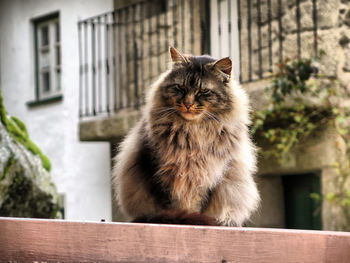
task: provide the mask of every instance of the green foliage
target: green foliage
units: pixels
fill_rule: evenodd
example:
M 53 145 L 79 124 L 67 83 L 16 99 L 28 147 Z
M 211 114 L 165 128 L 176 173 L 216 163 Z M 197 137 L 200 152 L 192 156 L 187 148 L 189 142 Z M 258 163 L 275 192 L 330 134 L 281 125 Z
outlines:
M 253 114 L 253 123 L 251 129 L 253 134 L 257 140 L 261 144 L 260 153 L 267 158 L 274 158 L 280 162 L 284 161 L 287 154 L 297 145 L 301 143 L 308 137 L 313 135 L 316 130 L 328 125 L 335 127 L 339 135 L 341 135 L 347 144 L 348 158 L 342 164 L 336 163 L 334 167 L 337 174 L 336 178 L 332 181 L 334 191 L 326 193 L 324 196 L 314 193 L 309 196 L 317 201 L 325 200 L 341 210 L 346 221 L 340 230 L 350 230 L 350 192 L 349 188 L 350 166 L 350 158 L 349 130 L 347 126 L 350 114 L 349 110 L 345 107 L 343 107 L 341 102 L 350 97 L 344 85 L 336 77 L 319 74 L 317 68 L 317 59 L 300 59 L 295 61 L 291 61 L 287 60 L 279 65 L 279 70 L 273 77 L 271 86 L 266 88 L 266 93 L 269 97 L 269 101 L 268 105 L 264 110 L 258 111 Z
M 283 102 L 286 96 L 290 95 L 294 93 L 304 94 L 309 91 L 306 82 L 313 74 L 317 72 L 317 67 L 314 65 L 312 60 L 303 60 L 299 59 L 299 60 L 288 63 L 288 59 L 286 62 L 279 65 L 279 71 L 274 78 L 272 88 L 271 86 L 273 100 L 276 102 Z
M 349 186 L 350 168 L 350 164 L 349 159 L 344 162 L 340 164 L 339 162 L 334 163 L 334 167 L 336 171 L 337 175 L 332 182 L 334 191 L 326 193 L 326 200 L 331 204 L 336 207 L 340 208 L 345 218 L 344 224 L 340 230 L 345 230 L 350 231 L 350 193 Z
M 9 133 L 15 140 L 16 141 L 20 143 L 27 149 L 35 155 L 39 155 L 42 161 L 43 167 L 49 172 L 51 168 L 51 164 L 49 160 L 29 137 L 28 132 L 25 125 L 22 121 L 15 117 L 8 117 L 6 111 L 3 101 L 1 93 L 1 89 L 0 92 L 0 120 L 6 128 Z
M 27 129 L 24 123 L 18 118 L 14 116 L 11 116 L 11 120 L 16 123 L 16 124 L 24 134 L 25 136 L 29 136 L 28 133 Z
M 285 155 L 296 145 L 305 139 L 317 129 L 327 124 L 335 124 L 339 131 L 346 133 L 344 122 L 347 113 L 346 110 L 340 107 L 340 98 L 344 98 L 346 90 L 336 78 L 317 74 L 317 64 L 316 60 L 306 59 L 300 59 L 296 61 L 287 61 L 279 65 L 279 71 L 273 76 L 272 85 L 266 88 L 266 92 L 270 97 L 268 106 L 265 110 L 258 111 L 253 114 L 252 134 L 264 145 L 264 150 L 263 154 L 268 157 L 272 157 L 282 162 Z

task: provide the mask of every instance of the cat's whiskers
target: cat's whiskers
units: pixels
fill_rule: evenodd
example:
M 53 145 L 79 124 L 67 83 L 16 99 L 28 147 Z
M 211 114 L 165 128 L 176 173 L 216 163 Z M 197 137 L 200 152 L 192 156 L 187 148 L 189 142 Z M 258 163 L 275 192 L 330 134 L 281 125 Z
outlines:
M 175 107 L 164 107 L 159 109 L 158 109 L 156 113 L 159 114 L 157 113 L 161 113 L 171 110 L 176 110 Z
M 175 110 L 171 110 L 173 111 L 170 111 L 160 117 L 165 118 L 166 118 L 170 116 L 172 114 L 178 112 Z
M 203 112 L 207 117 L 208 115 L 209 119 L 211 119 L 215 120 L 218 124 L 220 123 L 220 119 L 214 114 L 208 111 L 204 110 Z
M 166 108 L 162 108 L 158 110 L 155 114 L 162 118 L 167 117 L 172 114 L 176 112 L 177 110 L 173 107 L 164 107 Z

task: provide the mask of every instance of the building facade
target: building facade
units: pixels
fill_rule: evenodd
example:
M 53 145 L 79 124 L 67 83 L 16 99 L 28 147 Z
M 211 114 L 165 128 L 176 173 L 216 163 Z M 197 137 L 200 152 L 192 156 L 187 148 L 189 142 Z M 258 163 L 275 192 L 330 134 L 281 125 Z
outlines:
M 78 45 L 78 33 L 77 22 L 83 18 L 113 10 L 113 0 L 95 1 L 70 1 L 66 0 L 56 1 L 10 1 L 2 0 L 0 6 L 0 85 L 7 109 L 10 114 L 18 117 L 26 123 L 30 135 L 33 140 L 50 159 L 52 166 L 51 175 L 63 200 L 65 218 L 73 220 L 98 220 L 102 219 L 111 220 L 110 157 L 109 144 L 105 142 L 80 142 L 78 134 L 79 112 L 78 108 L 79 68 Z
M 86 219 L 110 218 L 111 196 L 109 172 L 111 159 L 119 142 L 140 117 L 144 103 L 144 95 L 151 83 L 167 68 L 169 44 L 186 53 L 209 54 L 217 58 L 228 56 L 233 60 L 233 75 L 245 87 L 251 98 L 254 111 L 265 107 L 264 90 L 270 83 L 269 77 L 279 63 L 286 59 L 311 58 L 321 49 L 327 54 L 320 61 L 320 71 L 335 76 L 349 84 L 350 2 L 338 0 L 246 0 L 166 0 L 162 1 L 142 0 L 101 2 L 59 1 L 37 7 L 33 2 L 1 1 L 1 29 L 0 34 L 1 84 L 8 111 L 26 121 L 33 138 L 52 160 L 54 168 L 52 174 L 60 192 L 66 193 L 67 218 Z M 326 200 L 316 206 L 309 197 L 311 193 L 327 194 L 332 188 L 331 180 L 335 175 L 333 164 L 342 160 L 345 155 L 344 141 L 326 126 L 322 131 L 290 152 L 289 162 L 282 165 L 271 160 L 260 159 L 257 179 L 262 198 L 261 208 L 252 220 L 252 225 L 266 227 L 291 227 L 313 229 L 338 229 L 343 220 L 336 209 Z M 37 106 L 36 100 L 53 91 L 46 104 Z M 113 220 L 123 220 L 116 207 L 113 207 Z M 46 50 L 61 49 L 62 59 Z M 60 37 L 56 37 L 58 19 L 61 26 Z M 87 216 L 81 217 L 83 211 L 91 211 Z M 49 71 L 46 64 L 54 65 Z M 56 144 L 52 143 L 52 138 L 56 138 Z
M 185 53 L 202 54 L 208 53 L 215 57 L 230 56 L 233 61 L 234 75 L 243 85 L 251 97 L 254 110 L 259 110 L 267 104 L 264 95 L 266 86 L 270 85 L 268 78 L 285 59 L 312 58 L 322 49 L 327 54 L 320 59 L 320 71 L 337 77 L 346 83 L 349 79 L 347 55 L 349 47 L 349 22 L 350 7 L 348 1 L 332 0 L 321 1 L 313 0 L 301 1 L 295 0 L 239 1 L 220 0 L 200 1 L 196 0 L 184 1 L 160 1 L 158 9 L 154 7 L 154 1 L 115 1 L 116 10 L 108 18 L 100 17 L 100 21 L 107 19 L 113 32 L 108 43 L 115 48 L 114 52 L 102 52 L 102 56 L 106 61 L 105 67 L 112 69 L 113 78 L 98 63 L 98 52 L 89 41 L 89 34 L 94 34 L 94 27 L 99 23 L 98 16 L 85 20 L 80 26 L 82 35 L 87 34 L 81 46 L 82 54 L 81 69 L 81 102 L 80 139 L 84 141 L 102 140 L 117 145 L 130 128 L 137 122 L 142 110 L 144 92 L 152 82 L 166 67 L 168 45 L 172 45 Z M 326 128 L 290 152 L 289 162 L 282 165 L 271 160 L 260 159 L 257 179 L 262 198 L 262 206 L 251 222 L 253 226 L 317 229 L 339 229 L 343 219 L 337 210 L 326 200 L 316 205 L 309 195 L 313 193 L 326 195 L 333 188 L 331 180 L 335 177 L 333 164 L 343 159 L 345 155 L 344 143 L 335 132 Z M 109 84 L 100 86 L 93 80 L 99 78 L 111 80 Z M 113 219 L 122 220 L 116 208 Z M 97 111 L 100 106 L 105 110 Z M 127 40 L 123 45 L 119 41 Z

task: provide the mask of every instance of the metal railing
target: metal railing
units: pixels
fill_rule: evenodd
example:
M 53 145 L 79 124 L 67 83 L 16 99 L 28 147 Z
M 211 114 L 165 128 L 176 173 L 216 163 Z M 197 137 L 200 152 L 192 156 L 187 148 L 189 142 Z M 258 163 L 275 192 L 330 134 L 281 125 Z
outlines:
M 127 108 L 137 108 L 144 103 L 144 92 L 167 66 L 169 45 L 173 45 L 184 52 L 197 54 L 210 53 L 216 48 L 221 56 L 230 55 L 236 63 L 240 81 L 244 83 L 266 78 L 274 69 L 277 63 L 281 62 L 287 57 L 303 57 L 303 34 L 307 33 L 308 40 L 312 34 L 312 51 L 306 51 L 316 53 L 318 40 L 317 31 L 317 5 L 316 0 L 296 0 L 292 1 L 280 0 L 166 0 L 159 1 L 150 0 L 142 0 L 138 3 L 80 21 L 78 23 L 80 65 L 79 116 L 84 117 L 108 114 Z M 301 4 L 307 4 L 311 6 L 311 12 L 301 14 Z M 309 15 L 311 23 L 302 26 L 301 18 Z M 234 27 L 238 28 L 236 35 Z M 233 54 L 238 49 L 237 56 Z
M 79 116 L 82 117 L 109 114 L 125 108 L 137 108 L 144 103 L 144 93 L 147 87 L 165 70 L 168 59 L 168 51 L 169 45 L 173 45 L 186 52 L 199 54 L 207 50 L 209 32 L 206 27 L 204 19 L 207 6 L 200 4 L 200 0 L 163 0 L 161 1 L 141 1 L 135 4 L 83 20 L 78 22 L 80 66 Z
M 283 62 L 285 58 L 300 58 L 304 55 L 302 51 L 308 56 L 313 55 L 317 55 L 318 46 L 317 9 L 317 0 L 308 0 L 304 1 L 300 0 L 289 1 L 283 0 L 268 0 L 264 1 L 256 0 L 237 0 L 239 40 L 240 52 L 239 57 L 240 79 L 241 83 L 249 82 L 262 79 L 270 75 L 274 70 L 277 64 Z M 301 4 L 308 7 L 303 9 L 304 13 L 301 15 Z M 309 23 L 301 24 L 302 16 Z M 306 41 L 313 42 L 309 45 L 305 45 Z M 311 9 L 310 13 L 305 12 Z

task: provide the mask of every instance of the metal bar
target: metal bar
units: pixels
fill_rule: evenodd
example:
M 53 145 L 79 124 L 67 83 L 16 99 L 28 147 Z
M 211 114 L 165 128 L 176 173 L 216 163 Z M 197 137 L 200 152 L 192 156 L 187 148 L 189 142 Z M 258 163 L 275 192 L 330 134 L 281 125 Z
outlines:
M 269 71 L 272 72 L 272 68 L 273 64 L 272 59 L 272 36 L 271 19 L 271 0 L 267 0 L 267 4 L 268 20 L 268 40 L 269 64 Z
M 119 90 L 119 109 L 123 108 L 124 104 L 123 103 L 123 81 L 122 62 L 122 51 L 123 53 L 122 46 L 122 21 L 122 14 L 123 14 L 121 9 L 119 9 L 117 13 L 116 12 L 118 18 L 119 19 L 115 18 L 115 24 L 117 28 L 118 34 L 118 74 L 119 86 L 118 84 Z
M 317 12 L 317 4 L 316 0 L 313 0 L 312 5 L 313 3 L 313 21 L 314 25 L 313 29 L 314 37 L 314 46 L 315 58 L 318 54 L 318 35 L 317 31 L 318 29 Z
M 92 70 L 92 86 L 93 90 L 92 97 L 92 102 L 93 104 L 92 107 L 94 117 L 96 114 L 96 64 L 96 55 L 95 36 L 95 26 L 94 21 L 91 21 L 91 36 L 92 44 L 91 42 L 92 66 L 91 64 Z
M 140 34 L 141 42 L 140 40 L 141 46 L 140 51 L 140 55 L 141 67 L 140 65 L 141 82 L 142 84 L 141 89 L 142 103 L 144 103 L 144 93 L 145 89 L 144 72 L 144 43 L 143 39 L 144 35 L 144 9 L 144 2 L 141 2 L 140 5 Z
M 248 73 L 249 79 L 251 82 L 252 78 L 252 49 L 251 32 L 251 0 L 247 0 L 247 22 L 248 40 L 248 60 L 249 66 Z
M 283 38 L 282 17 L 282 0 L 278 0 L 278 18 L 279 36 L 279 52 L 280 62 L 284 61 L 283 60 Z
M 238 28 L 239 48 L 239 81 L 242 82 L 242 58 L 241 37 L 241 9 L 240 0 L 237 0 L 237 4 L 238 18 Z
M 190 40 L 191 52 L 193 55 L 194 51 L 194 19 L 193 8 L 194 10 L 193 4 L 193 0 L 191 0 L 189 1 L 190 13 Z
M 165 49 L 163 50 L 167 51 L 169 46 L 168 39 L 168 15 L 167 17 L 168 11 L 168 2 L 167 0 L 165 4 L 164 21 L 164 31 L 165 39 L 164 44 L 165 42 Z
M 105 71 L 106 77 L 105 75 L 106 91 L 106 110 L 109 115 L 110 113 L 110 88 L 109 84 L 110 79 L 109 52 L 110 47 L 109 46 L 109 40 L 110 42 L 109 35 L 109 31 L 108 16 L 107 13 L 104 17 L 105 27 Z
M 301 56 L 301 35 L 300 37 L 301 32 L 300 17 L 300 0 L 296 0 L 296 16 L 297 32 L 297 53 L 299 60 Z
M 258 54 L 259 72 L 259 78 L 262 78 L 262 45 L 261 28 L 261 7 L 260 0 L 258 0 L 257 3 L 257 12 L 258 18 L 257 16 L 258 22 L 257 20 L 258 38 Z
M 117 105 L 117 99 L 118 101 L 117 94 L 117 88 L 116 77 L 118 73 L 120 74 L 121 66 L 120 68 L 119 64 L 117 68 L 116 59 L 117 56 L 116 51 L 116 45 L 114 45 L 115 34 L 117 17 L 117 13 L 113 11 L 112 16 L 112 29 L 110 33 L 111 35 L 112 33 L 112 37 L 110 37 L 111 45 L 111 56 L 110 54 L 111 59 L 111 63 L 112 71 L 111 69 L 112 85 L 113 96 L 112 103 L 114 112 L 116 112 L 118 108 Z M 119 53 L 121 48 L 119 48 L 118 47 Z M 119 86 L 119 89 L 121 89 L 121 86 Z
M 200 3 L 198 4 L 199 14 L 199 26 L 200 32 L 199 30 L 200 47 L 200 54 L 204 54 L 205 53 L 204 51 L 205 45 L 204 38 L 205 34 L 203 25 L 202 24 L 202 16 L 203 10 L 202 3 Z M 196 3 L 197 5 L 197 2 Z
M 206 25 L 205 25 L 207 29 L 206 39 L 207 43 L 207 53 L 211 54 L 211 41 L 210 36 L 211 32 L 210 27 L 211 22 L 210 17 L 210 0 L 206 0 L 205 2 L 206 12 Z
M 151 2 L 148 2 L 148 17 L 149 21 L 148 26 L 148 35 L 149 53 L 149 82 L 150 85 L 152 81 L 152 20 L 151 22 L 152 14 L 152 7 Z
M 100 15 L 97 19 L 97 27 L 98 25 L 97 31 L 98 49 L 97 56 L 98 56 L 97 60 L 98 64 L 98 94 L 99 98 L 98 99 L 99 105 L 98 110 L 99 108 L 99 112 L 102 112 L 102 67 L 101 62 L 102 58 L 101 41 L 101 17 Z
M 134 106 L 136 109 L 139 108 L 139 103 L 138 86 L 138 75 L 137 58 L 137 53 L 138 53 L 137 49 L 137 45 L 136 40 L 133 45 L 134 51 L 134 73 L 133 71 L 134 75 L 134 95 L 135 99 L 134 102 Z
M 160 29 L 159 20 L 160 10 L 157 10 L 156 17 L 156 29 L 157 45 L 157 68 L 158 76 L 161 72 L 160 57 Z
M 125 25 L 124 30 L 125 28 L 125 50 L 126 68 L 126 72 L 125 70 L 126 78 L 126 84 L 127 82 L 125 89 L 126 87 L 126 101 L 127 99 L 126 105 L 128 109 L 130 106 L 130 81 L 129 72 L 130 62 L 129 64 L 130 57 L 129 57 L 131 50 L 128 48 L 130 47 L 129 42 L 129 8 L 131 7 L 127 7 L 123 10 L 125 10 L 125 15 L 124 19 Z
M 217 14 L 218 20 L 217 18 L 218 22 L 218 31 L 219 45 L 218 49 L 219 53 L 219 57 L 221 58 L 221 44 L 222 46 L 221 39 L 221 33 L 222 35 L 221 28 L 221 11 L 220 0 L 217 0 Z
M 83 82 L 82 84 L 83 78 L 83 71 L 82 52 L 82 48 L 81 29 L 81 22 L 78 22 L 78 36 L 79 54 L 79 117 L 81 118 L 83 114 L 82 111 L 83 104 L 83 100 L 82 95 L 83 97 L 82 90 L 83 86 L 82 88 Z
M 137 108 L 139 107 L 139 103 L 138 84 L 138 52 L 136 36 L 136 5 L 133 5 L 132 8 L 132 23 L 133 43 L 133 56 L 134 64 L 133 62 L 134 76 L 134 107 Z
M 231 0 L 227 0 L 227 4 L 228 12 L 227 10 L 228 16 L 228 30 L 229 46 L 229 56 L 232 57 L 232 46 L 231 31 L 232 31 L 231 26 Z
M 177 49 L 177 21 L 176 17 L 177 13 L 176 6 L 177 8 L 176 1 L 177 0 L 173 0 L 173 32 L 174 44 L 173 44 Z
M 185 28 L 184 30 L 185 24 L 184 26 L 185 22 L 185 4 L 184 0 L 181 0 L 181 31 L 182 47 L 182 52 L 185 52 Z
M 89 116 L 89 104 L 90 106 L 89 97 L 89 76 L 88 57 L 88 39 L 87 41 L 88 35 L 88 23 L 86 20 L 84 23 L 84 42 L 85 46 L 84 50 L 85 56 L 85 115 L 88 116 Z

